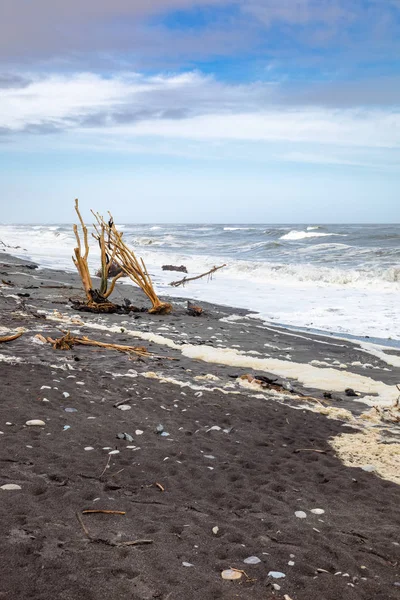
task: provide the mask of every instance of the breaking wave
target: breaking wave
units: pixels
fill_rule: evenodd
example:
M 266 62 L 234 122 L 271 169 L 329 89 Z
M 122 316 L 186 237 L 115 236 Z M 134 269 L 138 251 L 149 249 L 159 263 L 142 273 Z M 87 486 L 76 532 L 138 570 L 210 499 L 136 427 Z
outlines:
M 321 237 L 334 236 L 343 236 L 346 234 L 331 233 L 327 233 L 307 231 L 301 231 L 293 230 L 288 233 L 283 235 L 280 239 L 285 240 L 289 240 L 293 241 L 306 239 L 309 238 Z M 306 228 L 309 229 L 311 228 Z

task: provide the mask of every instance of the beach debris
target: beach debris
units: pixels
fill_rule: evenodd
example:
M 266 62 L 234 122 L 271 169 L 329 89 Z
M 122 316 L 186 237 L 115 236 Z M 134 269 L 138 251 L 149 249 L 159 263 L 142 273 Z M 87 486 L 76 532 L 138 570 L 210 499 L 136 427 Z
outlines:
M 278 571 L 270 571 L 268 574 L 268 576 L 273 578 L 276 579 L 284 578 L 287 576 L 283 573 Z
M 120 451 L 118 450 L 113 450 L 108 453 L 110 455 L 116 455 L 120 453 Z
M 187 562 L 183 561 L 185 562 L 182 562 L 182 566 L 187 567 L 193 567 L 195 566 L 191 563 Z
M 400 397 L 390 406 L 374 406 L 368 411 L 360 415 L 360 418 L 376 423 L 383 422 L 387 423 L 396 424 L 400 423 Z M 398 389 L 400 392 L 400 386 L 396 386 Z
M 243 572 L 235 569 L 228 569 L 223 571 L 222 570 L 221 575 L 222 579 L 227 580 L 238 580 L 242 578 Z
M 65 431 L 71 428 L 69 425 L 64 425 L 63 430 Z
M 205 433 L 209 433 L 211 431 L 221 431 L 221 427 L 217 426 L 213 426 L 211 427 L 205 431 L 207 432 Z
M 118 409 L 122 411 L 126 411 L 131 410 L 132 407 L 130 405 L 126 404 L 121 404 L 117 406 Z
M 157 434 L 159 434 L 163 433 L 164 429 L 164 426 L 162 424 L 158 424 L 160 425 L 157 425 L 156 430 L 155 430 Z
M 103 276 L 107 275 L 107 279 L 113 278 L 122 273 L 121 277 L 125 277 L 126 276 L 122 269 L 121 269 L 115 261 L 111 261 L 108 266 L 108 272 L 104 273 L 102 268 L 99 268 L 97 272 L 96 273 L 96 277 L 102 278 Z
M 161 492 L 165 492 L 165 489 L 163 485 L 157 482 L 156 481 L 155 485 Z
M 203 310 L 201 306 L 191 304 L 188 300 L 187 302 L 187 311 L 189 315 L 194 316 L 199 316 L 203 314 Z
M 113 510 L 97 509 L 88 509 L 82 511 L 82 514 L 105 514 L 120 515 L 124 515 L 127 513 L 124 511 Z
M 138 436 L 143 434 L 145 432 L 142 430 L 139 429 L 135 430 L 135 435 L 139 435 Z
M 113 254 L 108 252 L 106 237 L 106 230 L 102 229 L 96 232 L 101 254 L 101 280 L 99 289 L 94 289 L 90 273 L 88 262 L 89 251 L 88 230 L 83 220 L 80 212 L 78 198 L 75 201 L 75 210 L 79 219 L 83 241 L 84 250 L 82 250 L 82 245 L 77 225 L 73 224 L 73 230 L 76 238 L 77 246 L 74 250 L 74 255 L 72 259 L 77 269 L 83 285 L 86 295 L 86 303 L 77 302 L 73 302 L 75 308 L 79 310 L 85 306 L 88 311 L 99 312 L 116 312 L 117 306 L 108 300 L 115 287 L 116 281 L 123 275 L 123 271 L 114 276 L 110 284 L 108 281 L 110 268 L 114 261 Z
M 22 336 L 24 332 L 23 331 L 19 331 L 18 333 L 7 336 L 0 337 L 0 343 L 4 343 L 13 341 L 17 339 Z
M 351 388 L 346 388 L 345 391 L 345 395 L 348 397 L 356 397 L 359 395 Z
M 24 424 L 27 426 L 33 426 L 33 427 L 37 426 L 44 427 L 46 424 L 43 420 L 35 419 L 31 420 L 29 420 Z
M 164 432 L 161 432 L 160 436 L 163 437 L 168 437 L 171 435 L 167 432 L 163 431 Z
M 311 509 L 310 512 L 316 515 L 323 515 L 325 512 L 325 510 L 318 508 L 314 508 L 316 509 Z
M 296 517 L 300 519 L 304 519 L 307 518 L 307 514 L 303 511 L 296 511 L 295 514 Z
M 179 266 L 169 265 L 162 265 L 162 270 L 165 271 L 172 271 L 188 273 L 187 267 L 183 265 Z
M 7 491 L 14 491 L 23 489 L 17 484 L 5 484 L 1 486 L 0 485 L 0 489 Z
M 219 527 L 218 526 L 214 526 L 212 529 L 212 533 L 215 535 L 217 535 L 219 531 Z
M 303 451 L 308 451 L 324 454 L 328 453 L 324 450 L 316 449 L 310 448 L 312 449 L 307 448 L 305 449 L 296 449 L 295 448 L 294 453 L 305 452 Z
M 77 412 L 77 409 L 76 408 L 72 408 L 68 407 L 64 409 L 65 412 L 72 413 Z
M 189 278 L 185 277 L 181 280 L 172 282 L 169 284 L 174 287 L 184 286 L 187 283 L 191 281 L 197 280 L 204 277 L 208 276 L 208 280 L 212 279 L 212 275 L 217 271 L 227 266 L 228 265 L 224 264 L 218 267 L 214 266 L 213 268 L 206 272 L 200 275 L 193 277 Z
M 251 556 L 244 559 L 243 563 L 250 565 L 255 565 L 261 563 L 261 560 L 256 556 Z
M 147 357 L 151 355 L 145 347 L 138 347 L 107 343 L 89 339 L 85 336 L 81 337 L 75 337 L 69 332 L 63 332 L 64 336 L 60 338 L 56 339 L 49 337 L 46 338 L 40 334 L 37 334 L 37 338 L 48 343 L 52 344 L 54 349 L 61 350 L 70 350 L 76 345 L 81 345 L 92 346 L 115 350 L 120 352 L 129 354 L 133 353 L 143 357 Z
M 94 450 L 94 447 L 88 446 L 83 449 L 86 451 L 90 451 Z
M 109 546 L 120 547 L 125 547 L 141 545 L 152 544 L 154 540 L 146 539 L 141 539 L 130 541 L 115 541 L 107 539 L 93 537 L 86 526 L 80 513 L 75 512 L 77 519 L 80 524 L 85 535 L 90 542 L 98 543 L 102 543 Z
M 118 231 L 115 225 L 112 215 L 109 212 L 109 219 L 107 223 L 100 214 L 92 212 L 97 222 L 94 226 L 96 233 L 94 236 L 100 243 L 104 243 L 104 253 L 111 258 L 134 283 L 140 287 L 152 303 L 152 307 L 148 312 L 152 314 L 169 314 L 172 310 L 172 305 L 167 302 L 162 302 L 158 297 L 154 289 L 152 281 L 149 275 L 143 259 L 138 260 L 133 250 L 126 245 L 123 239 L 123 234 Z M 113 280 L 115 284 L 115 277 Z

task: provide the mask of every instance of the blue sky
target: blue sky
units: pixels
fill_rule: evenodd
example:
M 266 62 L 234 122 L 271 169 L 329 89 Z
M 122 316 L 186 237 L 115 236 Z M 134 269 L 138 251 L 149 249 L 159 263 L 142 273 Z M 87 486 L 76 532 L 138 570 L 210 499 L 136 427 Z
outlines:
M 400 0 L 151 0 L 146 3 L 134 0 L 70 0 L 66 5 L 49 0 L 15 0 L 0 7 L 0 191 L 2 199 L 2 222 L 70 222 L 73 218 L 73 198 L 79 196 L 82 208 L 112 209 L 116 218 L 132 222 L 399 222 L 400 102 Z

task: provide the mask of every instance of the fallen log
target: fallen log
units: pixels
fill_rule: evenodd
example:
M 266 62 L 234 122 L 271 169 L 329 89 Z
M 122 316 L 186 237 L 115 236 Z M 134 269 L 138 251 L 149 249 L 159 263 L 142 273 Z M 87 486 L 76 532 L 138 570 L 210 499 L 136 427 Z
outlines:
M 209 279 L 211 279 L 213 274 L 217 271 L 227 266 L 228 265 L 224 264 L 222 265 L 217 267 L 215 266 L 207 272 L 197 276 L 189 278 L 185 277 L 181 280 L 172 282 L 169 284 L 174 287 L 178 287 L 187 283 L 191 281 L 197 280 L 204 277 L 209 276 Z
M 163 271 L 172 271 L 188 273 L 186 266 L 182 265 L 181 266 L 167 265 L 163 265 L 162 268 Z

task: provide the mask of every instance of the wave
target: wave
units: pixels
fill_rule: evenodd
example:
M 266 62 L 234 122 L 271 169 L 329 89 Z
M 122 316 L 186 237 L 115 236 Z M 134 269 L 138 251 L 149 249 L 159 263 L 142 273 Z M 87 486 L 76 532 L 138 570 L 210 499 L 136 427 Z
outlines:
M 241 230 L 246 231 L 250 231 L 257 230 L 257 228 L 253 227 L 224 227 L 223 230 L 226 231 L 237 231 Z
M 307 231 L 301 231 L 293 230 L 288 233 L 280 237 L 280 239 L 294 241 L 310 238 L 318 237 L 337 236 L 341 236 L 346 234 L 330 233 L 315 232 Z
M 309 231 L 321 229 L 321 227 L 319 226 L 308 226 L 307 229 L 307 231 Z

